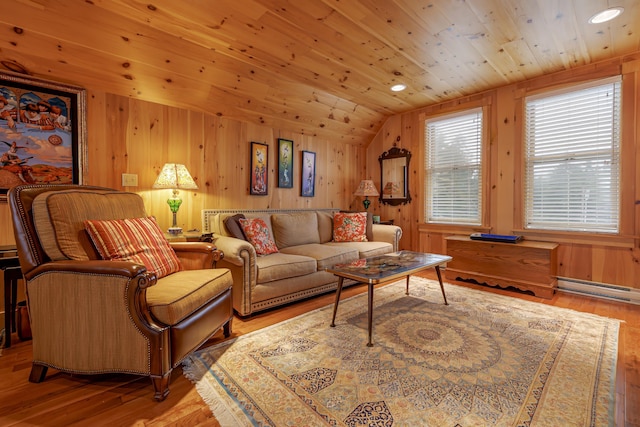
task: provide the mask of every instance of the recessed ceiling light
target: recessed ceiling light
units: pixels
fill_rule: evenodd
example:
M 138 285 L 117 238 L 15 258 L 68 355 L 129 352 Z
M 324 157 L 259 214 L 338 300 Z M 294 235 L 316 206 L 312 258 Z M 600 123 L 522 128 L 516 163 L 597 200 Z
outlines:
M 597 24 L 606 22 L 612 20 L 618 16 L 624 11 L 624 7 L 614 7 L 605 10 L 594 15 L 587 21 L 591 24 Z
M 391 88 L 392 91 L 397 92 L 405 90 L 407 86 L 404 84 L 395 84 L 397 85 L 393 85 Z

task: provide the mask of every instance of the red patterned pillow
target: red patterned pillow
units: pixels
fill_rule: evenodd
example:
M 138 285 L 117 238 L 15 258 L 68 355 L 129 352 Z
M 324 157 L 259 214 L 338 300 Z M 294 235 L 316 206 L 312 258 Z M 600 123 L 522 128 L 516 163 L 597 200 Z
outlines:
M 131 261 L 145 266 L 149 272 L 153 272 L 160 278 L 183 269 L 180 261 L 153 217 L 146 218 L 136 218 L 112 220 L 88 220 L 84 221 L 85 228 L 99 253 L 102 258 L 109 260 Z
M 334 214 L 333 225 L 333 240 L 336 242 L 358 242 L 367 241 L 366 232 L 367 214 L 366 212 L 352 213 L 342 213 L 338 212 Z
M 247 219 L 241 218 L 239 222 L 247 239 L 254 247 L 258 255 L 266 255 L 278 252 L 278 248 L 270 235 L 269 230 L 265 222 L 260 218 Z

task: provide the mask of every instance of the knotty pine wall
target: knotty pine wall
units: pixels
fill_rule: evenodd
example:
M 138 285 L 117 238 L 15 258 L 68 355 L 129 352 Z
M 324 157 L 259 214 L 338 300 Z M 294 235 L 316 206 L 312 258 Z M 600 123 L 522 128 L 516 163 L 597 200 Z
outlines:
M 201 229 L 200 211 L 206 208 L 349 208 L 360 202 L 352 195 L 364 175 L 365 163 L 364 148 L 349 144 L 337 143 L 324 139 L 236 121 L 212 115 L 152 103 L 89 89 L 87 93 L 87 157 L 84 183 L 137 192 L 144 198 L 148 213 L 155 216 L 165 230 L 171 225 L 172 218 L 166 201 L 172 190 L 151 189 L 153 182 L 165 162 L 185 163 L 198 185 L 198 190 L 180 192 L 183 202 L 178 213 L 178 223 L 184 230 Z M 249 196 L 250 141 L 267 143 L 269 147 L 268 196 Z M 294 189 L 277 189 L 277 170 L 276 155 L 278 137 L 294 140 Z M 300 197 L 301 149 L 316 152 L 316 178 L 315 197 Z M 9 244 L 14 242 L 8 205 L 0 204 L 0 244 Z M 138 187 L 122 187 L 121 173 L 138 174 Z
M 467 235 L 473 232 L 489 232 L 501 234 L 524 234 L 526 239 L 559 242 L 558 276 L 619 285 L 640 289 L 640 235 L 640 187 L 638 171 L 640 164 L 640 51 L 637 54 L 577 68 L 570 71 L 550 75 L 460 99 L 397 115 L 389 119 L 367 149 L 367 171 L 378 183 L 380 179 L 378 156 L 395 144 L 412 152 L 410 167 L 410 193 L 413 200 L 410 204 L 397 206 L 380 205 L 377 200 L 371 207 L 384 218 L 393 218 L 403 229 L 402 246 L 427 252 L 446 253 L 446 237 L 455 234 Z M 617 74 L 623 74 L 622 163 L 621 189 L 622 193 L 621 235 L 615 237 L 592 234 L 544 233 L 525 230 L 521 222 L 522 202 L 522 135 L 520 125 L 523 121 L 523 97 L 528 93 Z M 424 137 L 423 124 L 425 118 L 459 110 L 463 107 L 483 107 L 487 118 L 488 144 L 485 151 L 485 169 L 483 177 L 486 183 L 483 200 L 485 205 L 485 219 L 482 227 L 464 227 L 428 225 L 424 222 L 423 172 L 424 162 Z
M 370 210 L 384 219 L 392 219 L 404 229 L 400 248 L 446 253 L 445 237 L 454 234 L 468 234 L 475 231 L 524 234 L 528 239 L 559 242 L 559 276 L 640 288 L 639 243 L 640 217 L 636 200 L 640 200 L 640 187 L 636 171 L 640 165 L 638 105 L 640 101 L 640 53 L 550 75 L 391 117 L 366 149 L 313 137 L 128 98 L 88 88 L 86 183 L 121 189 L 121 173 L 138 173 L 139 186 L 125 189 L 143 195 L 149 213 L 156 216 L 164 229 L 170 225 L 171 216 L 165 201 L 171 191 L 150 189 L 161 166 L 168 161 L 186 163 L 200 187 L 198 191 L 181 192 L 184 202 L 178 214 L 178 223 L 186 230 L 200 227 L 200 209 L 213 207 L 278 208 L 361 207 L 361 200 L 352 196 L 359 180 L 366 177 L 380 183 L 378 156 L 394 145 L 411 150 L 410 181 L 411 204 L 396 206 L 382 205 L 374 199 Z M 624 77 L 623 101 L 624 105 L 622 200 L 623 204 L 623 234 L 616 238 L 588 235 L 577 236 L 558 233 L 537 233 L 524 230 L 519 222 L 522 194 L 519 184 L 522 155 L 520 130 L 522 97 L 525 92 L 612 75 L 621 73 Z M 432 226 L 424 224 L 423 171 L 424 148 L 422 124 L 425 117 L 458 110 L 462 106 L 484 106 L 489 118 L 485 177 L 487 184 L 485 193 L 486 217 L 484 226 L 475 228 Z M 269 143 L 269 196 L 249 196 L 249 141 Z M 275 141 L 280 137 L 295 141 L 294 189 L 280 189 L 276 187 Z M 317 152 L 316 196 L 312 198 L 299 197 L 300 151 L 304 149 Z M 0 203 L 0 245 L 14 242 L 8 206 Z

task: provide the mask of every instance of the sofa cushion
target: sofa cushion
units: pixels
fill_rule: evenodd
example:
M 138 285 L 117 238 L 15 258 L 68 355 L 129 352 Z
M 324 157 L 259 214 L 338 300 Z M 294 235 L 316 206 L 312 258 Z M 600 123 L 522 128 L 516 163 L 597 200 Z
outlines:
M 272 238 L 268 228 L 264 220 L 260 218 L 250 218 L 248 219 L 240 219 L 239 222 L 247 239 L 254 247 L 258 255 L 267 255 L 278 252 L 278 248 Z
M 85 227 L 96 248 L 103 259 L 134 262 L 145 266 L 147 270 L 156 274 L 159 279 L 182 269 L 180 261 L 153 217 L 147 218 L 133 218 L 110 220 L 85 220 Z
M 297 255 L 287 254 L 281 252 L 257 258 L 256 263 L 258 268 L 257 283 L 266 283 L 278 280 L 295 277 L 302 276 L 313 273 L 317 271 L 317 263 L 315 259 L 309 257 Z
M 317 211 L 318 230 L 319 232 L 320 243 L 327 243 L 333 239 L 333 212 Z
M 359 258 L 366 258 L 385 254 L 393 252 L 393 245 L 389 243 L 385 242 L 379 242 L 376 241 L 372 242 L 330 242 L 326 244 L 339 247 L 346 247 L 354 249 L 359 252 Z
M 235 214 L 224 219 L 224 225 L 230 236 L 236 238 L 243 240 L 247 240 L 245 236 L 239 221 L 241 219 L 245 219 L 245 216 L 242 214 Z
M 230 213 L 216 213 L 212 215 L 203 216 L 202 220 L 203 222 L 203 230 L 216 234 L 214 235 L 230 236 L 229 232 L 224 225 L 224 220 L 228 217 L 234 215 Z
M 229 269 L 220 269 L 192 270 L 184 270 L 165 277 L 159 280 L 155 285 L 148 288 L 146 294 L 146 301 L 154 317 L 166 325 L 175 325 L 220 295 L 232 286 L 233 280 Z
M 334 214 L 333 231 L 333 240 L 336 242 L 363 241 L 367 241 L 366 232 L 366 223 L 367 217 L 366 213 L 349 213 L 339 212 Z
M 108 220 L 122 218 L 146 217 L 143 200 L 138 194 L 132 193 L 117 192 L 106 190 L 84 190 L 80 188 L 71 190 L 44 192 L 35 197 L 32 206 L 34 225 L 44 251 L 51 260 L 62 260 L 66 259 L 79 260 L 98 259 L 99 257 L 88 235 L 85 230 L 84 221 L 89 219 L 98 220 Z
M 336 264 L 350 262 L 359 258 L 358 250 L 356 249 L 345 246 L 321 244 L 308 244 L 306 245 L 302 245 L 289 247 L 282 250 L 283 253 L 305 256 L 315 259 L 317 263 L 317 270 L 323 270 Z
M 306 212 L 304 213 L 282 214 L 272 214 L 271 219 L 272 227 L 276 244 L 279 249 L 285 248 L 291 246 L 314 243 L 320 243 L 320 239 L 318 231 L 318 219 L 315 212 Z

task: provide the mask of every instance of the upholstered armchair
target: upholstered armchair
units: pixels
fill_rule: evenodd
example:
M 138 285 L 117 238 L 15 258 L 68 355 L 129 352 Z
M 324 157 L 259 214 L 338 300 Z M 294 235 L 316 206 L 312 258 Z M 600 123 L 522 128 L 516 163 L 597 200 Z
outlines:
M 97 187 L 70 185 L 23 185 L 10 189 L 8 196 L 21 269 L 24 275 L 33 342 L 33 362 L 29 381 L 43 382 L 49 367 L 66 372 L 79 374 L 126 373 L 151 377 L 156 400 L 162 400 L 168 395 L 171 371 L 190 353 L 198 348 L 222 327 L 226 336 L 230 335 L 233 312 L 231 295 L 232 279 L 229 270 L 212 267 L 222 255 L 211 243 L 189 242 L 169 243 L 153 219 L 147 216 L 142 199 L 138 194 Z

